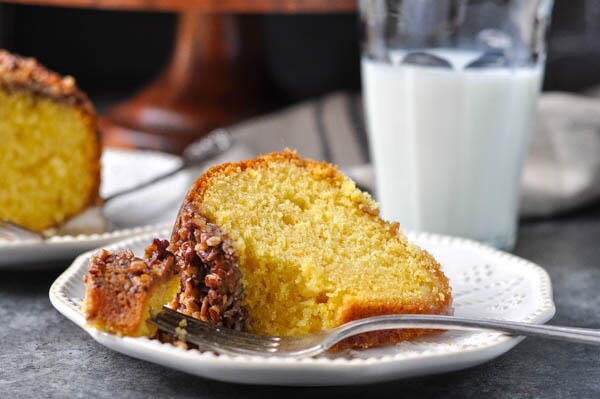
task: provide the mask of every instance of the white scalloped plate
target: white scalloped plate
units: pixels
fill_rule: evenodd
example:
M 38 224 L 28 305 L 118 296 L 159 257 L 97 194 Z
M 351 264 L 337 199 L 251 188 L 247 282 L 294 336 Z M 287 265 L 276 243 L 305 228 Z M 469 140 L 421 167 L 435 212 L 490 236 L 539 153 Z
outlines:
M 51 260 L 71 259 L 85 251 L 122 240 L 126 238 L 158 230 L 172 224 L 179 206 L 193 178 L 189 173 L 182 172 L 169 179 L 141 191 L 110 202 L 104 209 L 104 213 L 116 227 L 111 231 L 99 234 L 88 234 L 56 236 L 42 242 L 31 240 L 10 241 L 0 240 L 0 268 L 36 269 L 55 266 Z M 104 150 L 102 158 L 102 181 L 101 192 L 103 196 L 132 186 L 178 166 L 182 160 L 176 156 L 159 152 L 109 149 Z
M 83 276 L 86 271 L 91 251 L 78 257 L 70 267 L 55 281 L 50 290 L 50 300 L 56 309 L 86 331 L 98 342 L 116 351 L 138 358 L 207 378 L 236 383 L 315 386 L 361 384 L 457 370 L 473 366 L 490 360 L 509 350 L 523 339 L 497 333 L 481 332 L 449 332 L 437 333 L 399 344 L 359 351 L 353 351 L 298 360 L 283 360 L 272 358 L 217 355 L 213 353 L 179 349 L 171 345 L 144 338 L 119 337 L 85 327 L 85 320 L 80 308 L 84 292 Z M 542 268 L 528 261 L 469 240 L 425 233 L 408 233 L 409 239 L 431 252 L 442 265 L 453 287 L 455 315 L 502 319 L 536 323 L 543 323 L 551 319 L 555 311 L 552 295 L 550 278 Z M 130 248 L 139 254 L 154 236 L 167 237 L 168 229 L 158 233 L 132 238 L 106 248 L 112 250 Z

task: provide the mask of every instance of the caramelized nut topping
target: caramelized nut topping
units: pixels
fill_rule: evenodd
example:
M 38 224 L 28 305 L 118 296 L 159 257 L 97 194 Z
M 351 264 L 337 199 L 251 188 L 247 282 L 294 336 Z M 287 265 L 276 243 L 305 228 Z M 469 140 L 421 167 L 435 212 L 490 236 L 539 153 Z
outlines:
M 79 106 L 86 113 L 90 115 L 96 115 L 93 106 L 86 95 L 77 88 L 74 78 L 70 76 L 62 77 L 58 74 L 45 68 L 33 58 L 27 58 L 15 55 L 0 49 L 0 86 L 8 91 L 28 90 L 37 95 L 46 97 L 57 101 L 61 101 L 71 105 Z
M 176 255 L 178 264 L 181 270 L 182 290 L 178 296 L 175 305 L 176 310 L 204 321 L 240 330 L 244 328 L 247 322 L 247 311 L 241 306 L 242 298 L 241 273 L 239 269 L 239 259 L 227 237 L 219 228 L 202 217 L 197 206 L 193 204 L 187 204 L 180 212 L 171 239 L 170 250 Z
M 162 240 L 154 239 L 152 243 L 146 248 L 144 258 L 137 257 L 129 250 L 121 251 L 114 253 L 104 250 L 100 250 L 91 258 L 89 271 L 84 278 L 86 286 L 86 299 L 85 310 L 87 322 L 96 322 L 124 335 L 133 334 L 143 321 L 139 304 L 148 298 L 148 294 L 155 284 L 168 280 L 178 271 L 174 255 L 166 249 L 170 242 Z

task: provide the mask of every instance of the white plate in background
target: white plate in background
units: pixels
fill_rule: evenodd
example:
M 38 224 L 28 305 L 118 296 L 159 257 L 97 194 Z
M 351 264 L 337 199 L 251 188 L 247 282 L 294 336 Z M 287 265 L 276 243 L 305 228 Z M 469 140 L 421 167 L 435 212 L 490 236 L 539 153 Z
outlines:
M 297 360 L 243 356 L 217 355 L 213 353 L 182 349 L 145 338 L 120 337 L 85 327 L 85 319 L 80 307 L 84 292 L 83 276 L 86 271 L 91 252 L 79 256 L 68 269 L 55 281 L 50 290 L 50 300 L 56 309 L 86 331 L 98 342 L 113 350 L 141 359 L 207 378 L 236 383 L 306 386 L 346 385 L 370 383 L 451 371 L 474 366 L 490 360 L 508 351 L 523 339 L 498 333 L 453 331 L 432 334 L 399 344 L 359 351 L 350 351 Z M 409 239 L 432 253 L 442 266 L 453 289 L 455 312 L 456 316 L 491 318 L 536 323 L 543 323 L 551 319 L 555 312 L 550 279 L 544 269 L 528 261 L 469 240 L 425 233 L 408 233 Z M 168 238 L 169 230 L 163 230 L 152 234 L 128 239 L 106 248 L 113 251 L 128 248 L 140 254 L 153 237 Z M 92 358 L 88 361 L 107 361 Z
M 72 259 L 83 252 L 121 240 L 125 238 L 154 231 L 172 225 L 179 207 L 187 190 L 196 176 L 185 171 L 143 190 L 109 202 L 104 208 L 104 213 L 114 227 L 106 233 L 54 236 L 42 242 L 31 240 L 20 240 L 16 241 L 0 240 L 0 269 L 38 269 L 46 267 L 56 267 L 56 261 L 68 259 Z M 102 157 L 102 170 L 101 193 L 104 197 L 112 193 L 135 185 L 179 166 L 181 161 L 179 157 L 169 154 L 151 151 L 109 149 L 104 150 Z

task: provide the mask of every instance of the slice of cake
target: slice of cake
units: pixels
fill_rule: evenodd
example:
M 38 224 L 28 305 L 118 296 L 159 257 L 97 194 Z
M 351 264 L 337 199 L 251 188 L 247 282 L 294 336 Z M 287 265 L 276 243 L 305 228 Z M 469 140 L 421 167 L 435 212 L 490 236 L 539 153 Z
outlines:
M 259 334 L 284 336 L 311 333 L 365 317 L 390 314 L 451 314 L 451 292 L 448 281 L 431 255 L 408 242 L 396 223 L 385 222 L 378 217 L 378 205 L 332 165 L 303 159 L 288 150 L 282 153 L 272 153 L 250 161 L 213 167 L 196 181 L 184 201 L 173 230 L 170 249 L 176 255 L 181 271 L 182 288 L 173 307 L 182 312 L 204 321 Z M 400 341 L 423 332 L 423 330 L 388 330 L 363 334 L 349 339 L 343 346 L 364 347 Z
M 156 239 L 145 251 L 144 258 L 135 257 L 131 251 L 124 251 L 112 254 L 105 250 L 101 250 L 92 257 L 88 272 L 84 278 L 86 289 L 83 308 L 89 326 L 119 335 L 134 336 L 154 336 L 157 330 L 155 326 L 148 322 L 148 319 L 160 311 L 163 305 L 173 301 L 180 288 L 179 277 L 174 256 L 167 249 L 169 242 Z
M 378 315 L 427 313 L 432 314 L 451 314 L 451 290 L 439 264 L 426 252 L 408 242 L 396 224 L 379 219 L 377 204 L 331 165 L 303 159 L 287 150 L 282 153 L 273 153 L 248 161 L 214 167 L 198 179 L 184 200 L 176 221 L 168 250 L 165 242 L 155 241 L 143 261 L 127 251 L 114 255 L 102 252 L 93 258 L 86 280 L 86 312 L 90 325 L 122 335 L 152 335 L 154 330 L 144 321 L 164 304 L 202 321 L 259 334 L 285 336 L 312 333 L 357 319 Z M 352 337 L 337 346 L 362 348 L 401 341 L 425 332 L 413 329 L 372 332 Z M 158 271 L 157 277 L 143 280 L 143 275 Z M 179 273 L 179 282 L 175 283 L 174 273 Z
M 73 78 L 60 76 L 46 69 L 33 59 L 22 58 L 0 50 L 0 165 L 1 175 L 0 180 L 0 218 L 7 219 L 33 230 L 40 231 L 57 226 L 97 202 L 100 176 L 100 145 L 98 136 L 97 119 L 92 105 L 84 93 L 78 89 Z

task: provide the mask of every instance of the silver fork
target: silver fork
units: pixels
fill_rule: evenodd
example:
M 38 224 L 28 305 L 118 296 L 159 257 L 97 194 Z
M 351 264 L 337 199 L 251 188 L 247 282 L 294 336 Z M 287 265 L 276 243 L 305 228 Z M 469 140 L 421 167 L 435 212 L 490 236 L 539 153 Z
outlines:
M 32 240 L 41 241 L 44 237 L 43 235 L 37 232 L 28 229 L 13 222 L 4 219 L 0 219 L 0 238 L 8 241 L 19 240 Z
M 448 316 L 426 315 L 395 315 L 374 317 L 353 321 L 336 328 L 323 330 L 315 334 L 284 337 L 264 336 L 246 333 L 206 323 L 164 307 L 151 321 L 161 330 L 179 337 L 204 349 L 214 350 L 219 353 L 237 355 L 272 356 L 284 358 L 298 358 L 318 355 L 344 339 L 362 333 L 390 329 L 417 328 L 472 331 L 488 330 L 515 335 L 553 339 L 570 342 L 600 345 L 600 330 L 594 329 L 553 326 L 518 322 Z

